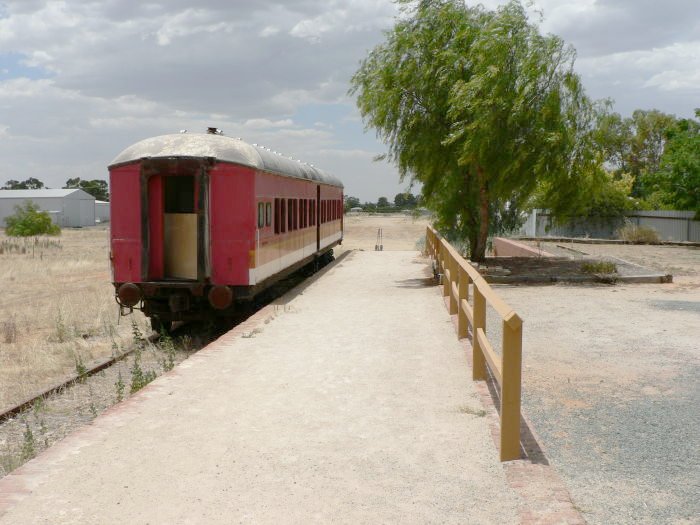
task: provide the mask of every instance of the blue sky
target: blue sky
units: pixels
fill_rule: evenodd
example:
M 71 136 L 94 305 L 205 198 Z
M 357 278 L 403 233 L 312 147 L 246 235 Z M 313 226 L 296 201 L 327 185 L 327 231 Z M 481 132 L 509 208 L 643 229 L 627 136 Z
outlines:
M 53 187 L 60 187 L 70 177 L 107 178 L 106 166 L 123 148 L 145 137 L 181 130 L 203 131 L 208 125 L 314 164 L 344 180 L 347 194 L 371 201 L 405 190 L 393 165 L 371 160 L 385 150 L 371 131 L 366 134 L 353 102 L 347 95 L 348 81 L 367 51 L 382 40 L 382 31 L 391 27 L 398 8 L 389 0 L 263 0 L 255 1 L 201 0 L 195 4 L 184 0 L 138 2 L 129 0 L 0 0 L 0 181 L 36 177 Z M 700 103 L 700 2 L 693 0 L 538 0 L 533 5 L 543 12 L 542 30 L 558 34 L 578 49 L 577 67 L 591 97 L 615 99 L 615 109 L 625 115 L 637 108 L 654 109 L 689 117 Z M 502 2 L 484 1 L 489 8 Z

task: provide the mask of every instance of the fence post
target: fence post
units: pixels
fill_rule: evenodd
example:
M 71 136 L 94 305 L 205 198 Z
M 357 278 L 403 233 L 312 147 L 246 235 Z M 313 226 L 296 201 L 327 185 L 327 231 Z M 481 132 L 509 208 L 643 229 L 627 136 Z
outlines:
M 522 322 L 517 314 L 513 313 L 503 320 L 502 374 L 501 397 L 501 422 L 500 457 L 501 461 L 508 461 L 520 458 L 520 419 L 521 385 L 522 345 Z
M 458 314 L 458 297 L 455 297 L 454 292 L 453 283 L 458 283 L 459 276 L 458 269 L 458 261 L 452 254 L 450 257 L 450 273 L 449 296 L 449 311 L 450 315 Z
M 462 300 L 468 301 L 468 295 L 469 277 L 467 271 L 460 265 L 458 265 L 458 312 L 458 339 L 466 338 L 468 335 L 468 321 L 466 313 L 462 307 Z
M 473 291 L 473 313 L 474 321 L 472 329 L 473 367 L 473 380 L 487 380 L 485 359 L 478 341 L 477 334 L 479 327 L 485 331 L 486 313 L 486 303 L 485 298 L 480 291 L 476 282 L 474 282 Z
M 443 296 L 447 297 L 450 292 L 451 281 L 450 268 L 451 255 L 450 255 L 449 251 L 445 245 L 443 240 L 441 247 L 441 250 L 443 254 Z

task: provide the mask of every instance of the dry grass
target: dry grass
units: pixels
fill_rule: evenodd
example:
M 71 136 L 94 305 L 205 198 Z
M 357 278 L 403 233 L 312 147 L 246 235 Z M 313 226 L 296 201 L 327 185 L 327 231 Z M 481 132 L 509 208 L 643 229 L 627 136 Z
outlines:
M 660 238 L 657 232 L 653 228 L 644 226 L 639 226 L 629 221 L 616 232 L 619 239 L 638 244 L 657 244 L 660 242 Z
M 86 364 L 109 357 L 113 351 L 113 342 L 124 347 L 130 340 L 130 323 L 124 318 L 118 326 L 118 311 L 110 281 L 108 262 L 108 228 L 103 227 L 75 230 L 65 229 L 59 239 L 31 241 L 26 250 L 4 249 L 0 255 L 0 289 L 4 290 L 0 298 L 0 411 L 10 407 L 61 381 L 65 376 L 75 373 L 77 356 Z M 136 318 L 145 333 L 149 333 L 148 321 L 138 312 Z M 0 243 L 7 247 L 12 242 L 1 232 Z

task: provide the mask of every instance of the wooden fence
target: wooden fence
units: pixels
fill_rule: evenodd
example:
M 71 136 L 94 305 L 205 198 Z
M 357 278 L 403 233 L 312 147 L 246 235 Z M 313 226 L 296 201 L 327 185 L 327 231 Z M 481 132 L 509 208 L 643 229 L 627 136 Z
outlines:
M 449 297 L 449 313 L 458 315 L 458 338 L 467 338 L 471 332 L 473 355 L 473 380 L 486 380 L 488 367 L 500 390 L 500 456 L 501 462 L 520 458 L 520 420 L 522 352 L 522 320 L 493 290 L 474 267 L 431 227 L 427 227 L 426 246 L 428 254 L 433 258 L 442 277 L 443 296 Z M 502 346 L 500 355 L 495 352 L 486 335 L 486 310 L 487 302 L 502 318 Z M 471 291 L 472 297 L 471 305 L 469 299 Z

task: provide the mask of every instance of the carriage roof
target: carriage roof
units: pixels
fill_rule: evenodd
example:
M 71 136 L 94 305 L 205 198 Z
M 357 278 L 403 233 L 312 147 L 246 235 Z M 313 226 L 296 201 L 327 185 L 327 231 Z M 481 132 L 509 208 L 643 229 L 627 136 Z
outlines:
M 211 133 L 178 133 L 152 137 L 133 144 L 121 152 L 110 164 L 109 168 L 147 158 L 195 157 L 214 158 L 218 161 L 241 165 L 289 177 L 310 180 L 326 184 L 343 187 L 340 180 L 313 166 L 271 151 L 259 145 L 251 145 L 239 139 Z

